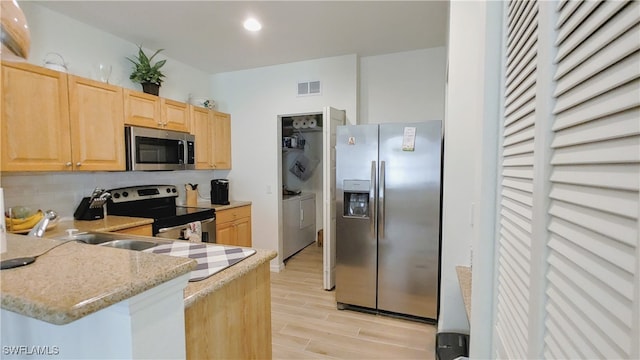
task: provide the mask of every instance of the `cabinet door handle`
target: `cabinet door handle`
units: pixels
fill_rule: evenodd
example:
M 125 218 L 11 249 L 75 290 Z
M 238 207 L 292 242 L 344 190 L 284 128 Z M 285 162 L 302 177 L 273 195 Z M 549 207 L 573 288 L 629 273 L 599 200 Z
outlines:
M 66 163 L 65 164 L 66 167 L 71 167 L 72 166 L 72 162 L 68 162 Z
M 83 164 L 81 162 L 77 162 L 76 165 L 78 167 L 79 167 Z

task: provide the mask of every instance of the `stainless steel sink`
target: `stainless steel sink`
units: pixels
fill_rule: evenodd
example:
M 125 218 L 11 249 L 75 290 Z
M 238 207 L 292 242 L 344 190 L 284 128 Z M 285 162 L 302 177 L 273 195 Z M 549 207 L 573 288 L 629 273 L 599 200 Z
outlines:
M 140 240 L 128 239 L 118 240 L 110 241 L 99 244 L 101 246 L 106 246 L 124 249 L 140 251 L 153 247 L 157 246 L 158 244 L 153 242 Z
M 109 242 L 120 239 L 123 239 L 124 236 L 119 234 L 97 233 L 81 233 L 79 234 L 75 234 L 71 237 L 76 241 L 88 244 L 101 244 L 107 242 Z M 69 237 L 62 237 L 58 239 L 64 240 L 69 239 Z
M 160 243 L 165 243 L 161 241 L 157 242 L 138 239 L 132 239 L 131 235 L 114 233 L 98 232 L 84 232 L 55 238 L 59 240 L 70 240 L 70 239 L 87 244 L 105 246 L 124 249 L 140 251 L 156 246 Z

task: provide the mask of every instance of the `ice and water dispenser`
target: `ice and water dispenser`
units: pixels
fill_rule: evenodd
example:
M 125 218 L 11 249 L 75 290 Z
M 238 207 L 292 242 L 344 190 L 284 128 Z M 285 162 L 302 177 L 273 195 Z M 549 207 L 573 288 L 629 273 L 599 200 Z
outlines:
M 368 180 L 343 180 L 344 206 L 344 216 L 347 217 L 369 218 L 369 197 L 371 182 Z

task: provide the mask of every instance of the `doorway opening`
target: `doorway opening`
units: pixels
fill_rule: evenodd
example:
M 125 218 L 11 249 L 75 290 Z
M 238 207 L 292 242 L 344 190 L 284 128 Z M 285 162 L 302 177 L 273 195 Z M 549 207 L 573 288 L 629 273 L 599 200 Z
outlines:
M 281 168 L 279 174 L 279 185 L 281 189 L 281 214 L 282 228 L 281 237 L 282 241 L 281 254 L 284 263 L 304 248 L 316 242 L 318 231 L 322 229 L 323 219 L 322 201 L 323 197 L 323 112 L 302 114 L 284 115 L 279 116 L 280 138 Z
M 278 116 L 278 168 L 279 172 L 278 185 L 281 190 L 278 194 L 279 243 L 278 254 L 281 270 L 284 266 L 284 260 L 320 238 L 317 231 L 322 230 L 321 242 L 323 255 L 322 273 L 324 290 L 332 290 L 335 286 L 335 266 L 336 262 L 335 245 L 335 227 L 336 221 L 335 192 L 335 151 L 337 126 L 346 125 L 346 111 L 327 106 L 320 112 Z

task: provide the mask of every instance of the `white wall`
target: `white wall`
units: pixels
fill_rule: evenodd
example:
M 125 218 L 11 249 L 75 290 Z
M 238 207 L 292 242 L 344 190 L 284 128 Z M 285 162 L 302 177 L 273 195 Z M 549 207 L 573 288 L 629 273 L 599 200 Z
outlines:
M 360 63 L 359 123 L 366 124 L 396 122 L 414 122 L 428 120 L 444 120 L 445 76 L 446 56 L 445 47 L 431 48 L 376 56 L 362 57 Z
M 321 112 L 324 105 L 346 110 L 349 123 L 356 123 L 357 115 L 357 70 L 358 60 L 356 55 L 341 56 L 218 74 L 212 77 L 213 98 L 218 102 L 220 111 L 231 113 L 233 151 L 232 156 L 233 167 L 228 176 L 230 180 L 230 196 L 248 199 L 253 202 L 252 227 L 254 247 L 274 249 L 281 253 L 279 235 L 279 212 L 281 208 L 278 167 L 281 157 L 279 150 L 280 139 L 278 116 L 304 113 Z M 297 97 L 297 82 L 305 80 L 320 80 L 322 84 L 322 95 Z M 272 263 L 272 269 L 279 269 L 283 259 L 279 256 Z
M 129 75 L 133 66 L 126 58 L 137 56 L 138 45 L 110 34 L 39 5 L 25 1 L 21 1 L 20 6 L 25 14 L 30 28 L 31 38 L 31 48 L 28 62 L 42 66 L 45 58 L 51 52 L 59 53 L 68 64 L 69 73 L 97 80 L 96 67 L 99 63 L 111 64 L 113 68 L 112 75 L 109 82 L 123 87 L 141 91 L 141 84 L 132 83 L 129 79 Z M 178 61 L 165 57 L 162 52 L 155 58 L 168 60 L 162 69 L 166 76 L 160 91 L 160 96 L 180 101 L 187 101 L 189 93 L 205 97 L 209 95 L 209 74 L 196 69 Z M 157 49 L 145 49 L 146 54 L 150 55 Z
M 483 69 L 484 45 L 478 38 L 482 35 L 484 28 L 484 18 L 477 13 L 484 9 L 482 2 L 455 2 L 450 3 L 449 52 L 448 56 L 449 66 L 445 128 L 443 210 L 440 319 L 438 324 L 439 332 L 456 332 L 469 333 L 469 323 L 465 312 L 455 268 L 457 265 L 470 266 L 470 249 L 474 235 L 472 207 L 475 195 L 477 178 L 476 163 L 480 149 L 478 135 L 482 118 L 482 99 L 476 93 L 483 83 L 482 73 Z
M 24 12 L 31 30 L 31 49 L 28 62 L 42 66 L 45 55 L 50 52 L 59 52 L 69 64 L 69 73 L 91 78 L 95 78 L 92 68 L 100 62 L 113 64 L 113 83 L 128 88 L 140 90 L 140 85 L 132 83 L 128 78 L 131 66 L 125 57 L 136 54 L 137 45 L 30 2 L 21 2 L 20 5 Z M 184 190 L 184 183 L 201 183 L 201 195 L 209 197 L 210 179 L 225 176 L 227 172 L 219 171 L 174 171 L 170 172 L 109 172 L 87 173 L 83 172 L 67 173 L 0 173 L 0 182 L 4 189 L 6 206 L 24 205 L 36 208 L 57 210 L 64 217 L 71 216 L 75 208 L 83 196 L 88 196 L 95 186 L 110 188 L 122 186 L 157 183 L 177 185 L 180 190 Z M 210 94 L 209 75 L 172 59 L 168 59 L 164 68 L 167 78 L 160 91 L 161 96 L 181 101 L 187 100 L 189 92 L 206 96 Z M 179 201 L 183 201 L 183 192 Z

